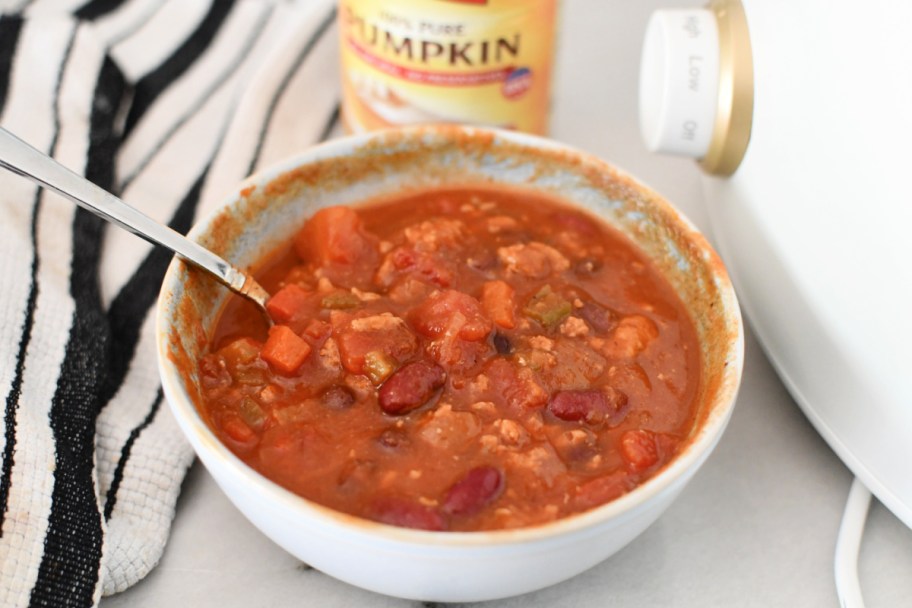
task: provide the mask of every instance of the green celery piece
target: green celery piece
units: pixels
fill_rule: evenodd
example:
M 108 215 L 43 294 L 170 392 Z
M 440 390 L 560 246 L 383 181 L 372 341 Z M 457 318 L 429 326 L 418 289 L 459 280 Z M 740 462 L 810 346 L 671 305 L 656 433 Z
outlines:
M 228 344 L 220 350 L 220 354 L 231 364 L 248 364 L 256 360 L 259 355 L 259 350 L 256 345 L 248 338 L 240 338 Z
M 249 397 L 244 397 L 239 407 L 239 411 L 242 418 L 253 430 L 261 430 L 265 424 L 266 420 L 266 414 L 256 401 Z
M 257 366 L 255 363 L 250 365 L 240 365 L 235 368 L 233 375 L 234 379 L 239 383 L 245 385 L 262 385 L 266 383 L 268 379 L 268 371 L 263 367 Z
M 550 285 L 545 285 L 529 300 L 523 310 L 525 315 L 537 321 L 542 325 L 550 329 L 560 324 L 572 311 L 572 304 L 552 289 Z
M 396 369 L 396 362 L 388 355 L 381 351 L 372 351 L 365 354 L 364 369 L 366 374 L 375 385 L 378 385 L 385 381 Z

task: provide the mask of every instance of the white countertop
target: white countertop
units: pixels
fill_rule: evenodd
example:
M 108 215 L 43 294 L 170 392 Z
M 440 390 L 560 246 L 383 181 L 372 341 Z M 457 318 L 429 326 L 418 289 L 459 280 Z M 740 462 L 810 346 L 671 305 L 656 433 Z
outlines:
M 833 557 L 838 527 L 852 477 L 803 416 L 778 379 L 748 328 L 746 365 L 741 390 L 731 423 L 715 452 L 673 506 L 652 527 L 615 556 L 574 579 L 539 592 L 489 605 L 516 607 L 573 606 L 577 607 L 712 606 L 812 607 L 838 605 L 833 577 Z M 606 159 L 639 178 L 678 206 L 700 229 L 709 230 L 698 170 L 693 162 L 648 154 L 639 137 L 636 98 L 641 37 L 649 14 L 654 8 L 697 5 L 679 0 L 563 0 L 551 136 Z M 306 567 L 260 534 L 225 498 L 206 471 L 197 462 L 184 483 L 171 536 L 160 565 L 132 589 L 102 601 L 102 608 L 180 606 L 234 608 L 258 606 L 400 607 L 421 605 L 362 591 Z M 870 512 L 859 563 L 861 585 L 868 608 L 908 605 L 912 590 L 912 532 L 875 500 Z

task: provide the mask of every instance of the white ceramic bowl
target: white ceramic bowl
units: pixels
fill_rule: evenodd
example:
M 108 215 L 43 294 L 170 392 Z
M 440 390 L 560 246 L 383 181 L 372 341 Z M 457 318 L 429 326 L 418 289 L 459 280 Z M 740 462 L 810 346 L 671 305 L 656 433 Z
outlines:
M 493 182 L 525 186 L 554 193 L 589 210 L 621 230 L 646 251 L 677 290 L 695 320 L 702 347 L 703 378 L 701 383 L 699 423 L 679 455 L 654 477 L 619 499 L 584 513 L 532 528 L 489 532 L 430 532 L 393 527 L 340 513 L 294 495 L 248 467 L 221 444 L 196 411 L 195 362 L 206 347 L 206 336 L 228 292 L 176 259 L 167 272 L 158 306 L 158 353 L 164 391 L 175 417 L 206 467 L 229 498 L 250 521 L 283 548 L 319 570 L 360 587 L 403 598 L 438 601 L 480 601 L 521 594 L 565 580 L 604 560 L 636 537 L 665 510 L 713 450 L 730 417 L 740 379 L 743 357 L 742 325 L 735 295 L 719 258 L 692 225 L 660 197 L 602 161 L 543 139 L 511 133 L 452 126 L 415 128 L 331 141 L 247 180 L 222 207 L 191 230 L 191 237 L 244 268 L 290 237 L 309 215 L 322 206 L 356 202 L 408 186 Z

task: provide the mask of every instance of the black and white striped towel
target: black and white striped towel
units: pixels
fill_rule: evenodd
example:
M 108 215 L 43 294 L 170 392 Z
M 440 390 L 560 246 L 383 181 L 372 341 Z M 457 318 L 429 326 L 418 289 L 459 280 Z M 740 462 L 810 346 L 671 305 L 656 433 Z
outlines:
M 3 172 L 0 176 L 0 511 L 0 606 L 90 606 L 138 581 L 157 563 L 166 541 L 181 480 L 193 456 L 163 403 L 155 362 L 152 309 L 170 256 L 14 175 Z M 337 43 L 333 0 L 0 0 L 0 125 L 164 223 L 184 232 L 248 174 L 331 134 L 338 119 Z

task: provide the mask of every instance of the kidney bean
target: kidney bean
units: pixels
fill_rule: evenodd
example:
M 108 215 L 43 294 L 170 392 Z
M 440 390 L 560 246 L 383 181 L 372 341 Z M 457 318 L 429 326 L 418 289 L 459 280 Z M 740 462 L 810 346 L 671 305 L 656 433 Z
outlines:
M 407 434 L 402 430 L 394 428 L 388 428 L 381 433 L 377 439 L 378 443 L 383 447 L 390 450 L 396 450 L 402 448 L 407 448 L 411 443 Z
M 435 391 L 444 385 L 446 378 L 446 371 L 437 364 L 426 361 L 416 361 L 404 365 L 391 375 L 381 387 L 378 394 L 380 407 L 387 413 L 395 415 L 404 414 L 424 405 L 432 396 Z
M 208 355 L 200 360 L 200 380 L 203 387 L 208 390 L 224 388 L 230 386 L 232 382 L 232 378 L 226 367 L 224 359 L 216 355 Z
M 386 497 L 375 501 L 370 510 L 371 518 L 382 523 L 396 526 L 433 531 L 441 531 L 447 529 L 446 521 L 440 513 L 419 503 L 413 502 L 403 498 L 393 497 Z
M 583 318 L 595 331 L 604 334 L 614 328 L 617 323 L 615 316 L 612 311 L 593 301 L 586 301 L 582 307 L 576 311 L 576 314 Z
M 442 507 L 443 511 L 450 515 L 470 515 L 476 513 L 498 497 L 503 488 L 503 476 L 498 469 L 488 466 L 482 466 L 470 470 L 463 479 L 453 485 L 448 491 L 444 499 Z
M 627 396 L 622 392 L 608 386 L 608 390 L 577 390 L 559 391 L 553 396 L 548 405 L 548 409 L 555 417 L 568 421 L 583 421 L 594 424 L 602 422 L 607 418 L 612 418 L 617 413 L 622 411 L 627 402 Z
M 497 352 L 503 355 L 510 355 L 513 351 L 513 346 L 509 337 L 501 333 L 498 332 L 494 334 L 493 343 Z

